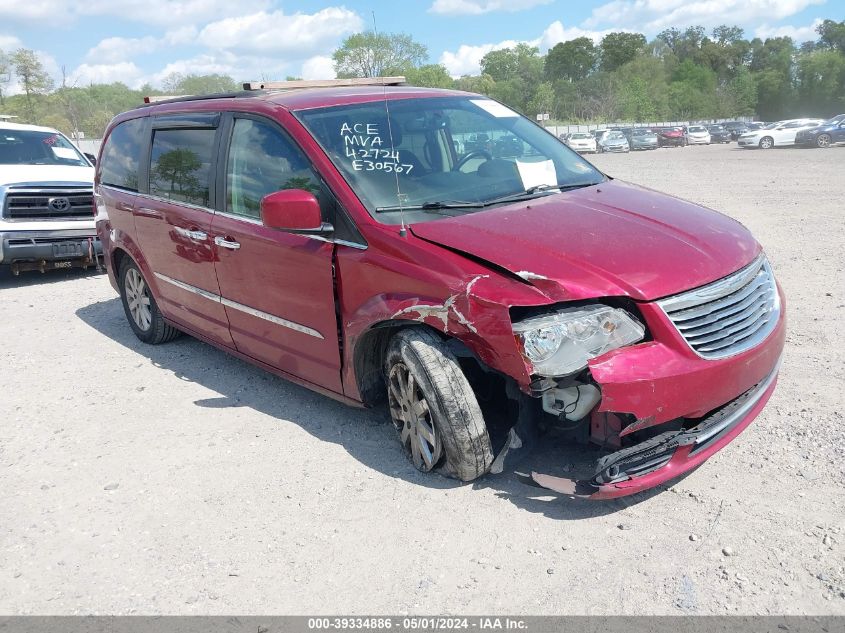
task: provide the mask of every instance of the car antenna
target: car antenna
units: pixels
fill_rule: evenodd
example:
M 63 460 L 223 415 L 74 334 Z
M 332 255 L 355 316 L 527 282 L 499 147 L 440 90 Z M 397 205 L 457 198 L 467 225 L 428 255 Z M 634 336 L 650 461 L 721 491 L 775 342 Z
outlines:
M 398 171 L 394 169 L 398 203 L 400 215 L 400 229 L 399 234 L 402 238 L 407 236 L 407 229 L 404 217 L 404 196 L 401 191 Z M 387 81 L 382 77 L 383 95 L 384 105 L 385 109 L 390 143 L 392 153 L 398 152 L 395 147 L 387 95 Z M 375 15 L 375 11 L 372 11 L 374 33 L 378 35 Z

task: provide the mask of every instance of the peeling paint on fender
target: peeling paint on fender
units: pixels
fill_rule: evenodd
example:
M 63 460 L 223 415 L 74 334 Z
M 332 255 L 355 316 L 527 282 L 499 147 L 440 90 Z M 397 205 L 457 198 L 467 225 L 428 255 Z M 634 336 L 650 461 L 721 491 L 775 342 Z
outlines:
M 456 301 L 462 296 L 469 298 L 472 288 L 480 279 L 489 277 L 489 275 L 477 275 L 467 284 L 463 292 L 452 295 L 441 304 L 418 304 L 401 309 L 391 316 L 395 319 L 416 313 L 418 315 L 411 320 L 423 322 L 430 317 L 441 321 L 443 331 L 449 334 L 449 315 L 451 310 L 456 321 L 465 327 L 474 334 L 478 333 L 477 329 L 455 305 Z

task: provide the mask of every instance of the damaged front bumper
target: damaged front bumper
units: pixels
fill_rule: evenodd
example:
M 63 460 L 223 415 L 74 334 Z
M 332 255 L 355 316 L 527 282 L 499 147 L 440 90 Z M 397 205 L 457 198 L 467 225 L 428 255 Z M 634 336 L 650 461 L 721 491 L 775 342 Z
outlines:
M 608 499 L 630 495 L 653 487 L 675 478 L 695 468 L 731 441 L 748 426 L 764 407 L 776 385 L 780 364 L 779 360 L 771 373 L 743 394 L 706 417 L 693 427 L 682 430 L 664 432 L 643 442 L 604 456 L 598 462 L 596 471 L 592 478 L 585 480 L 570 479 L 532 472 L 531 477 L 536 484 L 559 493 L 595 500 Z

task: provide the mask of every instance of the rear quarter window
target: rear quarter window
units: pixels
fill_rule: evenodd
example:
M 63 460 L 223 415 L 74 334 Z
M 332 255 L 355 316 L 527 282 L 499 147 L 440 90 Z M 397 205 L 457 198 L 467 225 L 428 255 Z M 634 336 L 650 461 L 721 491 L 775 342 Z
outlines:
M 138 172 L 142 145 L 144 126 L 144 119 L 132 119 L 118 124 L 112 131 L 107 140 L 101 156 L 100 167 L 100 183 L 137 192 L 139 180 Z
M 152 144 L 150 172 L 150 193 L 157 196 L 202 207 L 209 207 L 211 170 L 216 129 L 162 129 L 155 131 Z

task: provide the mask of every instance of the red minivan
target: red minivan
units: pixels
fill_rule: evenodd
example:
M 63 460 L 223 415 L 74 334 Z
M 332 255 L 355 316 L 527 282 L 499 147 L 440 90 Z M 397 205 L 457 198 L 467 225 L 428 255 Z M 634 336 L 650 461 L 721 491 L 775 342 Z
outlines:
M 691 470 L 738 435 L 762 409 L 774 389 L 785 336 L 784 299 L 760 245 L 741 224 L 712 210 L 608 177 L 539 126 L 492 99 L 468 93 L 411 87 L 392 80 L 340 80 L 318 84 L 282 82 L 243 92 L 158 102 L 124 113 L 110 123 L 97 165 L 95 188 L 98 233 L 104 247 L 110 280 L 121 296 L 130 327 L 141 341 L 157 345 L 185 332 L 288 379 L 352 405 L 369 406 L 385 400 L 402 445 L 418 470 L 442 472 L 467 482 L 512 463 L 540 438 L 538 428 L 605 449 L 593 470 L 571 479 L 532 472 L 535 483 L 559 492 L 596 499 L 619 497 L 651 487 Z

